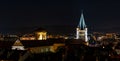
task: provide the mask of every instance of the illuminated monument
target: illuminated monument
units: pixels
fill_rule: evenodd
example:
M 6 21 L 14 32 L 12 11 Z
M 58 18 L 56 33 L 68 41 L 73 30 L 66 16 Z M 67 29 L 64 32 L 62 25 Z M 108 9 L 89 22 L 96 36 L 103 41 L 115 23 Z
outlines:
M 37 41 L 38 40 L 46 40 L 47 38 L 47 31 L 45 29 L 41 28 L 37 29 L 35 32 Z
M 88 41 L 87 32 L 88 31 L 84 20 L 83 12 L 82 11 L 79 24 L 76 29 L 76 39 L 82 39 L 86 41 L 87 42 Z

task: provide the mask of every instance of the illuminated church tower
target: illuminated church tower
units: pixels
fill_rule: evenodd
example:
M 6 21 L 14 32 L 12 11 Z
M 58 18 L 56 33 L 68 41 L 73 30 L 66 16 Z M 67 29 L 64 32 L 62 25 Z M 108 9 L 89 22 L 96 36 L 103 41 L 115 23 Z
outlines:
M 84 20 L 83 12 L 82 11 L 79 24 L 77 28 L 76 29 L 76 39 L 82 39 L 86 41 L 87 42 L 88 41 L 87 32 L 88 31 Z

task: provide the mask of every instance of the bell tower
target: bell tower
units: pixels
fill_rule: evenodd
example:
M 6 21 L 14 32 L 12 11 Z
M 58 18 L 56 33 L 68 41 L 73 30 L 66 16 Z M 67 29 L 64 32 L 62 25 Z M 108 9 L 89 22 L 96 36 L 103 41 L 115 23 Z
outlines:
M 80 21 L 76 29 L 76 39 L 81 39 L 85 40 L 86 43 L 88 40 L 87 34 L 88 36 L 87 31 L 88 31 L 86 26 L 83 14 L 83 11 L 81 14 Z

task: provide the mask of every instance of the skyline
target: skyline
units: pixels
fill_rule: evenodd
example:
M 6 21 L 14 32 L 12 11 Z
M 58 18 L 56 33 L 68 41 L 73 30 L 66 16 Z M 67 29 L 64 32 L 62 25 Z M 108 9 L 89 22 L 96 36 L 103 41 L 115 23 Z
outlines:
M 92 1 L 86 0 L 69 0 L 71 1 L 63 0 L 54 0 L 48 1 L 50 0 L 42 1 L 37 0 L 31 1 L 33 0 L 28 0 L 22 1 L 24 0 L 18 1 L 13 0 L 9 1 L 0 1 L 0 9 L 1 7 L 0 14 L 0 32 L 7 33 L 5 32 L 9 32 L 11 33 L 16 31 L 17 32 L 24 32 L 32 31 L 36 28 L 43 27 L 47 29 L 48 29 L 48 31 L 54 32 L 55 30 L 58 32 L 64 33 L 69 32 L 75 32 L 75 28 L 76 28 L 79 22 L 81 11 L 82 9 L 84 15 L 85 21 L 89 31 L 88 32 L 98 31 L 99 32 L 119 32 L 120 30 L 120 24 L 119 26 L 120 20 L 120 16 L 119 18 L 120 10 L 120 1 L 110 1 L 108 0 L 104 1 L 100 1 L 90 0 Z M 66 29 L 67 28 L 69 29 Z

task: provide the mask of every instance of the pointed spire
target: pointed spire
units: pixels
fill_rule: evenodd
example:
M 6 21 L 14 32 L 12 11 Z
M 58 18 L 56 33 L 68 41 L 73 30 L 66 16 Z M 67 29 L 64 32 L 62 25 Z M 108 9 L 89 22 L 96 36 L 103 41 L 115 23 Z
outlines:
M 82 9 L 80 20 L 78 27 L 80 27 L 80 29 L 84 30 L 82 29 L 86 28 L 86 24 L 85 23 L 83 14 L 83 10 Z

